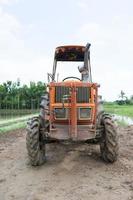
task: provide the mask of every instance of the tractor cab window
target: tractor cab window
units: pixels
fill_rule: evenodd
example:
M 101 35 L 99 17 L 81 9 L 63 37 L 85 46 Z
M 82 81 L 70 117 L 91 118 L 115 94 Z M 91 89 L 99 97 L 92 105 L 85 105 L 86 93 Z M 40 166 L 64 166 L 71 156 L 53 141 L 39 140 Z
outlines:
M 72 76 L 76 77 L 81 78 L 81 75 L 79 73 L 78 67 L 83 65 L 83 62 L 57 62 L 57 66 L 55 80 L 58 81 L 62 81 L 64 78 Z

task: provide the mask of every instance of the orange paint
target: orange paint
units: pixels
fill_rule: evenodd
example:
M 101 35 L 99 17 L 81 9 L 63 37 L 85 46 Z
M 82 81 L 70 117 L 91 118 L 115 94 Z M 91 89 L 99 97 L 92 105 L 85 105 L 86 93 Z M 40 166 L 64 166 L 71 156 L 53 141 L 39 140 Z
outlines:
M 70 127 L 70 134 L 73 139 L 77 137 L 77 125 L 82 124 L 88 124 L 86 125 L 92 124 L 95 128 L 97 109 L 97 89 L 98 85 L 95 83 L 85 83 L 77 81 L 72 81 L 74 82 L 61 82 L 57 83 L 53 82 L 49 84 L 50 103 L 50 118 L 52 122 L 53 123 L 64 124 L 68 124 Z M 55 87 L 57 86 L 65 86 L 71 88 L 71 97 L 70 97 L 68 102 L 66 103 L 64 103 L 64 108 L 68 108 L 70 111 L 69 119 L 65 120 L 60 120 L 54 119 L 53 114 L 54 108 L 62 108 L 62 103 L 56 103 L 55 100 Z M 89 103 L 76 103 L 76 87 L 88 87 L 88 90 L 90 87 L 91 95 Z M 77 115 L 77 110 L 80 106 L 81 107 L 87 108 L 87 107 L 91 108 L 91 119 L 89 120 L 78 120 Z M 70 125 L 69 123 L 70 121 Z

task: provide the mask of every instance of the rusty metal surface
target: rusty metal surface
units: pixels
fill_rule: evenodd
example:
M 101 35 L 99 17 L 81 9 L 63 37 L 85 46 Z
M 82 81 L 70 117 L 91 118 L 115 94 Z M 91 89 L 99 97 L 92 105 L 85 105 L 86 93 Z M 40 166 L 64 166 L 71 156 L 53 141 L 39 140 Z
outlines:
M 78 125 L 77 130 L 77 140 L 81 141 L 85 141 L 89 139 L 95 138 L 95 129 L 92 129 L 92 126 L 86 125 Z
M 81 141 L 85 141 L 89 139 L 95 138 L 95 129 L 88 125 L 78 125 L 77 128 L 76 137 L 72 137 L 74 136 L 70 134 L 69 130 L 69 126 L 67 125 L 56 125 L 54 129 L 53 127 L 48 134 L 48 136 L 52 139 L 60 140 L 64 140 Z
M 49 134 L 48 134 L 50 138 L 60 140 L 69 140 L 70 138 L 69 130 L 69 126 L 67 125 L 59 125 L 57 124 L 53 129 L 52 127 Z
M 56 54 L 63 52 L 61 53 L 63 53 L 67 51 L 71 51 L 75 52 L 79 51 L 79 52 L 83 53 L 83 56 L 85 51 L 85 46 L 75 45 L 63 45 L 65 46 L 60 46 L 56 48 L 55 53 Z
M 55 51 L 55 60 L 58 61 L 84 61 L 85 47 L 83 46 L 60 46 L 62 47 L 57 47 Z

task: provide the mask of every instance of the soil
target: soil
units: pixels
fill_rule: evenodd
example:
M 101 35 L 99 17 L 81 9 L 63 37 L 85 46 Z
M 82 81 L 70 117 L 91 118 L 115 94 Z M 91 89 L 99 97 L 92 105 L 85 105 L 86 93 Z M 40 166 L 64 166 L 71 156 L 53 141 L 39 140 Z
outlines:
M 129 126 L 124 128 L 119 128 L 119 140 L 120 152 L 118 161 L 112 164 L 108 164 L 102 161 L 98 145 L 79 145 L 51 144 L 47 145 L 47 161 L 42 167 L 34 167 L 30 166 L 25 145 L 25 141 L 26 131 L 22 129 L 12 132 L 0 136 L 0 200 L 72 200 L 133 200 L 133 126 Z

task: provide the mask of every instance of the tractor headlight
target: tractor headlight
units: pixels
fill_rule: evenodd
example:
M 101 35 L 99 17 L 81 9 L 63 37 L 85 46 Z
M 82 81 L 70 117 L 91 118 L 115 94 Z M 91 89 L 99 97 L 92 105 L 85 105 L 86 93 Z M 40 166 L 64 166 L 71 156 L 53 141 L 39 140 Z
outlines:
M 55 108 L 55 118 L 58 119 L 67 119 L 67 109 L 65 108 Z
M 91 108 L 79 108 L 79 119 L 83 119 L 81 120 L 86 119 L 90 119 L 91 115 Z

